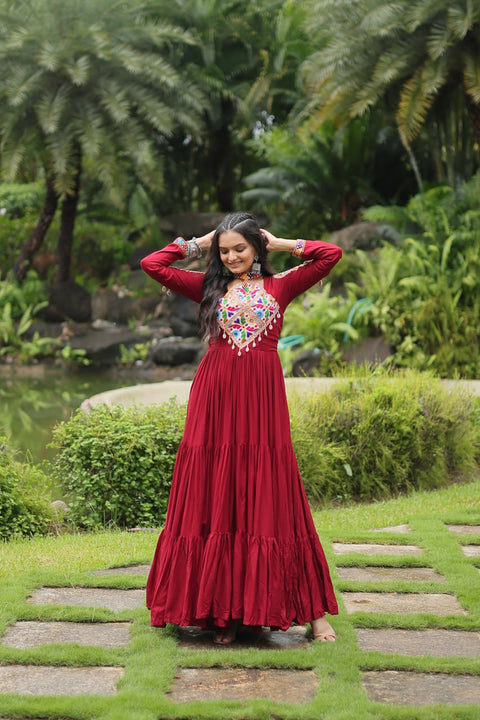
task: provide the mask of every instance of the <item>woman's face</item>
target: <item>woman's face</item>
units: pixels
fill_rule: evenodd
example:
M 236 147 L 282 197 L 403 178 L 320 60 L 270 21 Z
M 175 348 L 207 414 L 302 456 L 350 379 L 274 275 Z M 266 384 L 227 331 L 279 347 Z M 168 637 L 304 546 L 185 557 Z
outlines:
M 245 239 L 243 235 L 233 230 L 230 230 L 220 234 L 219 239 L 219 251 L 220 259 L 226 268 L 232 273 L 239 274 L 249 272 L 254 261 L 255 253 L 255 249 L 252 244 Z

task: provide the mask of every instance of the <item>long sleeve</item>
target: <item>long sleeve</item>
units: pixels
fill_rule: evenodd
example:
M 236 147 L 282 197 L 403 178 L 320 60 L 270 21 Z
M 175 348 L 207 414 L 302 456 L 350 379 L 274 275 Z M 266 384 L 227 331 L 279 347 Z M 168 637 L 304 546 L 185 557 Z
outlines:
M 198 303 L 201 303 L 204 273 L 170 267 L 174 262 L 185 258 L 185 245 L 184 241 L 180 242 L 174 241 L 162 249 L 152 253 L 141 260 L 140 264 L 142 269 L 152 278 L 173 292 L 180 294 Z
M 305 260 L 302 264 L 272 277 L 275 289 L 274 294 L 283 310 L 293 299 L 307 290 L 329 274 L 332 269 L 340 259 L 343 251 L 337 245 L 321 241 L 300 240 L 297 245 L 297 249 L 293 254 Z

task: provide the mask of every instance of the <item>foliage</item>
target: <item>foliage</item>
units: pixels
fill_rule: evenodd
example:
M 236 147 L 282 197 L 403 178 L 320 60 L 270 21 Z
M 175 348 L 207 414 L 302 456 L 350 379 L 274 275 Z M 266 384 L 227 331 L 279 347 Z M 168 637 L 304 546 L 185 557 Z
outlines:
M 477 472 L 480 459 L 480 402 L 461 393 L 449 392 L 428 374 L 409 372 L 393 376 L 371 376 L 340 382 L 331 392 L 294 397 L 291 401 L 292 438 L 307 494 L 311 501 L 365 500 L 383 498 L 418 489 L 430 489 L 470 478 Z M 107 526 L 124 527 L 157 525 L 164 520 L 173 467 L 184 424 L 185 406 L 172 400 L 162 406 L 125 408 L 100 405 L 85 413 L 81 410 L 54 429 L 52 446 L 58 450 L 53 467 L 54 474 L 66 493 L 72 522 L 79 527 L 92 528 Z
M 33 217 L 29 214 L 24 217 L 18 218 L 11 218 L 6 214 L 0 216 L 0 279 L 6 277 L 13 267 L 14 262 L 19 252 L 21 247 L 34 228 L 35 222 Z
M 323 232 L 335 230 L 357 219 L 360 208 L 373 202 L 388 202 L 395 199 L 402 185 L 398 172 L 392 172 L 391 167 L 399 168 L 402 176 L 401 147 L 393 130 L 386 126 L 384 118 L 377 114 L 364 119 L 356 119 L 340 129 L 327 122 L 307 137 L 300 127 L 296 132 L 283 127 L 276 127 L 259 135 L 251 144 L 265 166 L 247 176 L 244 181 L 248 188 L 240 194 L 244 203 L 258 212 L 267 212 L 272 218 L 274 227 L 280 235 L 318 238 Z
M 431 368 L 442 377 L 451 377 L 455 374 L 468 378 L 480 377 L 480 352 L 478 328 L 480 323 L 480 175 L 456 191 L 448 187 L 435 188 L 413 198 L 403 212 L 403 224 L 417 229 L 417 233 L 406 237 L 398 247 L 386 246 L 372 254 L 357 252 L 359 264 L 359 281 L 347 283 L 350 293 L 372 301 L 358 321 L 367 325 L 371 333 L 382 332 L 394 350 L 393 361 L 396 365 L 422 369 Z M 365 213 L 367 219 L 392 219 L 391 210 L 376 207 Z M 397 208 L 394 215 L 399 216 L 401 211 Z
M 342 381 L 330 392 L 295 398 L 291 414 L 292 437 L 306 491 L 310 500 L 368 500 L 385 498 L 418 489 L 431 489 L 443 486 L 450 482 L 471 479 L 477 473 L 480 460 L 480 401 L 461 392 L 449 391 L 430 375 L 410 371 L 393 376 L 386 374 Z
M 43 196 L 43 189 L 41 183 L 34 182 L 28 183 L 4 183 L 0 184 L 0 215 L 6 215 L 10 217 L 20 217 L 27 213 L 39 210 L 42 204 Z
M 78 216 L 75 225 L 75 241 L 72 254 L 72 276 L 78 282 L 84 285 L 104 283 L 121 265 L 125 264 L 135 248 L 136 237 L 132 237 L 131 228 L 123 216 L 117 217 L 115 222 L 111 220 L 97 220 L 81 212 Z M 10 275 L 15 261 L 25 240 L 29 235 L 34 225 L 34 218 L 30 213 L 21 218 L 0 217 L 0 277 Z M 49 280 L 55 268 L 55 253 L 56 237 L 59 227 L 58 221 L 54 220 L 47 232 L 42 251 L 34 263 L 34 267 L 39 269 L 44 277 Z M 34 284 L 35 273 L 29 272 L 21 286 L 24 293 L 30 297 L 30 303 L 46 297 L 42 282 L 38 279 Z
M 175 47 L 194 42 L 189 33 L 163 19 L 160 23 L 151 19 L 151 3 L 129 0 L 120 4 L 113 0 L 26 0 L 3 5 L 0 38 L 0 130 L 2 140 L 2 171 L 12 179 L 33 162 L 43 168 L 50 211 L 40 213 L 42 229 L 25 251 L 17 276 L 20 280 L 22 268 L 41 243 L 58 201 L 62 205 L 57 250 L 57 281 L 68 279 L 70 252 L 84 160 L 95 162 L 101 184 L 118 188 L 132 172 L 142 183 L 159 184 L 160 141 L 180 127 L 193 134 L 199 131 L 203 101 L 201 92 L 183 70 L 172 62 Z
M 183 430 L 185 407 L 171 401 L 161 406 L 142 408 L 99 405 L 86 413 L 79 409 L 67 422 L 57 425 L 53 432 L 52 444 L 58 451 L 53 467 L 54 475 L 66 493 L 71 519 L 77 526 L 91 529 L 104 526 L 126 527 L 158 525 L 164 520 L 174 461 Z
M 138 343 L 131 347 L 127 347 L 121 343 L 120 348 L 120 357 L 117 363 L 121 365 L 132 366 L 132 365 L 143 364 L 147 357 L 150 349 L 151 343 L 147 342 L 145 343 Z
M 47 484 L 47 480 L 43 472 L 38 467 L 25 463 L 16 462 L 14 452 L 9 445 L 7 438 L 0 436 L 0 540 L 6 540 L 15 537 L 43 534 L 47 531 L 51 516 L 48 500 L 44 495 L 44 489 Z
M 360 332 L 347 322 L 350 306 L 349 302 L 343 296 L 331 294 L 331 284 L 327 282 L 319 289 L 312 290 L 289 305 L 285 315 L 282 333 L 282 337 L 297 335 L 303 336 L 300 349 L 317 349 L 321 354 L 322 358 L 320 371 L 322 375 L 331 375 L 334 368 L 340 365 L 345 339 L 357 340 Z M 286 372 L 288 373 L 293 355 L 282 358 L 286 363 Z
M 381 102 L 386 109 L 394 105 L 399 132 L 406 149 L 419 134 L 423 127 L 427 128 L 435 158 L 436 165 L 446 167 L 448 181 L 452 184 L 458 180 L 456 174 L 471 169 L 474 141 L 480 139 L 480 77 L 478 73 L 478 46 L 480 38 L 480 7 L 469 0 L 460 0 L 453 4 L 448 0 L 401 0 L 386 3 L 382 0 L 347 0 L 335 3 L 330 0 L 311 0 L 309 17 L 311 33 L 317 48 L 304 65 L 303 71 L 312 99 L 310 106 L 316 122 L 329 117 L 342 120 L 361 115 Z M 470 110 L 470 127 L 466 124 Z M 455 154 L 462 159 L 455 163 Z

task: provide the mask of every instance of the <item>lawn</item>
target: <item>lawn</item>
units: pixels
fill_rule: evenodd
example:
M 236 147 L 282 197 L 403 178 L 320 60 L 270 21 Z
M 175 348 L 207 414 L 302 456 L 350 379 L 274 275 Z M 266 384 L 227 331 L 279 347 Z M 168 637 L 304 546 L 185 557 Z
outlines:
M 0 544 L 0 634 L 15 620 L 69 620 L 81 622 L 131 620 L 131 642 L 124 648 L 107 649 L 74 645 L 52 645 L 20 650 L 0 645 L 0 663 L 64 665 L 120 665 L 126 668 L 116 696 L 45 697 L 0 695 L 0 718 L 38 718 L 116 720 L 157 720 L 170 718 L 239 719 L 406 720 L 479 720 L 479 706 L 393 706 L 370 702 L 361 683 L 362 670 L 410 670 L 480 675 L 480 658 L 411 657 L 394 653 L 364 652 L 358 648 L 355 628 L 447 628 L 480 632 L 480 557 L 465 557 L 460 544 L 480 544 L 480 535 L 457 536 L 450 532 L 444 523 L 480 525 L 480 480 L 434 492 L 417 492 L 409 496 L 372 504 L 315 510 L 314 517 L 331 566 L 340 604 L 340 615 L 332 620 L 339 638 L 336 644 L 310 644 L 307 648 L 274 650 L 248 646 L 219 651 L 215 647 L 196 650 L 179 648 L 176 628 L 150 629 L 147 609 L 114 613 L 110 610 L 68 606 L 35 606 L 24 603 L 30 592 L 40 586 L 93 586 L 125 588 L 143 587 L 146 578 L 136 575 L 99 576 L 87 574 L 95 569 L 150 562 L 158 535 L 148 532 L 112 532 L 58 536 Z M 312 703 L 293 705 L 262 699 L 238 701 L 222 700 L 184 704 L 172 702 L 167 695 L 179 667 L 236 667 L 313 669 L 318 678 L 318 691 Z M 466 615 L 435 616 L 422 613 L 398 615 L 391 613 L 346 613 L 340 591 L 439 592 L 437 583 L 396 581 L 360 583 L 339 579 L 335 568 L 344 565 L 430 566 L 446 578 L 440 592 L 456 595 Z M 397 556 L 333 555 L 331 543 L 335 541 L 416 544 L 423 549 L 422 557 Z M 372 533 L 370 529 L 408 523 L 412 531 L 407 536 L 388 532 Z

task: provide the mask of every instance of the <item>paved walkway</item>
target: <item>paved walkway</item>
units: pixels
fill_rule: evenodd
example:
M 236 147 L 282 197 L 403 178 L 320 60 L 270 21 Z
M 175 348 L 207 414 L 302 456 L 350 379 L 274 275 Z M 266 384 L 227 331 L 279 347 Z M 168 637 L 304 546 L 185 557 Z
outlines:
M 480 685 L 478 673 L 438 671 L 440 658 L 460 658 L 463 663 L 480 657 L 480 618 L 474 619 L 470 628 L 461 630 L 453 628 L 456 618 L 469 618 L 469 612 L 454 594 L 442 591 L 447 579 L 425 562 L 421 536 L 416 532 L 417 543 L 409 542 L 411 531 L 407 525 L 378 529 L 392 541 L 375 542 L 374 530 L 371 543 L 335 542 L 332 547 L 343 606 L 342 615 L 354 630 L 357 645 L 366 660 L 360 664 L 362 685 L 371 701 L 391 705 L 478 705 L 480 718 Z M 253 697 L 292 704 L 308 703 L 322 691 L 317 674 L 311 669 L 281 667 L 281 653 L 286 650 L 308 648 L 311 642 L 305 627 L 294 626 L 286 633 L 266 631 L 259 636 L 243 629 L 234 647 L 212 646 L 211 633 L 194 628 L 180 629 L 178 641 L 181 662 L 168 695 L 175 705 L 208 700 L 245 701 Z M 132 622 L 138 622 L 138 609 L 144 607 L 144 586 L 148 565 L 137 565 L 123 568 L 105 568 L 86 575 L 86 587 L 37 587 L 25 601 L 31 615 L 38 611 L 38 618 L 13 622 L 0 640 L 0 646 L 28 654 L 33 648 L 73 644 L 80 659 L 82 646 L 110 649 L 127 647 L 132 641 Z M 36 697 L 115 696 L 124 674 L 124 667 L 102 665 L 73 667 L 54 664 L 20 664 L 18 660 L 0 665 L 0 719 L 8 717 L 1 714 L 2 696 Z M 459 550 L 459 562 L 480 574 L 480 525 L 444 525 L 441 532 L 453 538 Z M 228 666 L 228 655 L 239 649 L 253 647 L 260 651 L 277 651 L 278 667 L 266 668 Z M 102 622 L 76 622 L 68 618 L 76 607 L 103 608 L 122 615 L 122 621 Z M 106 576 L 121 583 L 127 574 L 136 581 L 136 588 L 94 587 L 96 577 Z M 213 648 L 226 667 L 213 667 L 197 660 L 205 650 Z M 382 592 L 381 583 L 408 583 L 409 591 Z M 59 618 L 52 620 L 42 619 L 45 608 L 53 605 L 59 608 Z M 432 671 L 408 666 L 408 658 L 423 658 Z M 424 617 L 423 626 L 413 629 L 405 628 L 405 618 Z M 404 669 L 390 668 L 392 653 L 405 658 Z M 326 649 L 335 652 L 347 640 L 339 634 L 337 645 Z M 379 669 L 370 660 L 384 656 Z M 31 703 L 27 714 L 14 716 L 32 718 Z M 48 714 L 49 718 L 66 718 L 62 714 Z M 362 589 L 372 583 L 377 590 Z M 369 628 L 369 617 L 376 620 Z M 422 582 L 421 592 L 414 587 Z M 130 612 L 132 620 L 124 620 Z
M 179 380 L 131 386 L 104 392 L 93 396 L 87 399 L 82 403 L 82 407 L 86 410 L 102 403 L 128 405 L 137 404 L 142 405 L 161 404 L 175 395 L 181 403 L 187 401 L 192 381 L 183 381 Z M 327 391 L 340 380 L 334 378 L 285 378 L 287 393 L 293 392 L 308 395 L 322 390 Z M 480 395 L 480 381 L 476 380 L 459 381 L 451 380 L 440 381 L 447 387 L 452 388 L 460 387 L 475 395 Z

